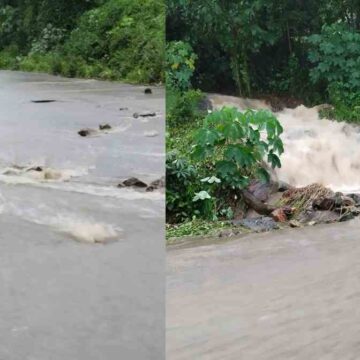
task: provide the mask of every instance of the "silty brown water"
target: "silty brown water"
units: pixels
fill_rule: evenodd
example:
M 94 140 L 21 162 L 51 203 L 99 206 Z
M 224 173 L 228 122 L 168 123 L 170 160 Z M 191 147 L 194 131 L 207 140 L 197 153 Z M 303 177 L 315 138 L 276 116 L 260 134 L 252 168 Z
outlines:
M 148 183 L 164 175 L 164 89 L 154 87 L 152 96 L 144 94 L 144 87 L 90 80 L 65 79 L 46 75 L 0 71 L 0 271 L 1 276 L 0 295 L 0 358 L 12 360 L 19 359 L 55 360 L 72 359 L 119 359 L 119 353 L 125 359 L 164 359 L 163 315 L 164 299 L 164 246 L 163 242 L 164 194 L 160 192 L 147 193 L 115 187 L 120 181 L 130 176 L 137 176 Z M 96 129 L 103 123 L 109 123 L 113 129 L 87 138 L 80 137 L 77 132 L 82 128 Z M 135 120 L 132 115 L 136 111 L 154 111 L 158 115 L 147 121 Z M 43 167 L 44 172 L 26 171 L 21 167 Z M 150 138 L 146 136 L 146 131 L 157 131 L 160 135 Z M 53 99 L 57 102 L 35 103 L 31 100 Z

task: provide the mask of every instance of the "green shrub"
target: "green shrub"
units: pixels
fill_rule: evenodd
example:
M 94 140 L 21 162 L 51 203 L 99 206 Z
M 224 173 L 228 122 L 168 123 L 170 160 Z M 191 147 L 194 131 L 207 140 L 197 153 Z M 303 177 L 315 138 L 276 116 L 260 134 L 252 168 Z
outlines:
M 309 37 L 308 40 L 312 47 L 309 53 L 309 58 L 311 62 L 316 64 L 310 73 L 311 80 L 315 83 L 319 81 L 324 81 L 329 85 L 337 83 L 341 83 L 344 89 L 354 92 L 360 90 L 360 34 L 341 24 L 335 24 L 330 26 L 324 26 L 321 33 Z
M 64 40 L 66 31 L 62 29 L 54 27 L 52 24 L 48 24 L 42 31 L 38 39 L 33 41 L 31 49 L 29 54 L 44 54 L 57 47 L 62 44 L 63 40 Z
M 0 49 L 9 46 L 11 43 L 12 38 L 15 31 L 16 31 L 17 21 L 16 22 L 17 13 L 16 9 L 14 7 L 7 5 L 8 6 L 0 7 Z
M 160 0 L 147 0 L 140 3 L 129 0 L 109 0 L 103 5 L 84 14 L 80 19 L 78 28 L 73 31 L 64 46 L 66 53 L 81 57 L 90 64 L 97 60 L 104 64 L 104 68 L 100 73 L 101 78 L 112 78 L 117 77 L 134 82 L 141 82 L 146 83 L 163 81 L 164 29 L 164 6 Z
M 0 68 L 3 68 L 12 70 L 16 70 L 18 69 L 18 65 L 19 57 L 12 51 L 7 49 L 7 50 L 0 52 Z
M 166 82 L 167 86 L 176 90 L 183 92 L 189 90 L 191 86 L 191 79 L 195 70 L 195 62 L 197 57 L 194 53 L 190 44 L 180 41 L 174 41 L 167 44 L 166 57 Z
M 39 5 L 29 2 L 23 6 L 11 6 L 0 7 L 0 68 L 15 69 L 19 68 L 26 71 L 42 71 L 72 77 L 93 77 L 108 80 L 123 80 L 135 83 L 158 83 L 164 80 L 163 70 L 164 66 L 165 28 L 165 8 L 163 0 L 146 0 L 142 1 L 124 0 L 86 0 L 82 1 L 74 0 L 56 2 L 45 0 Z M 9 56 L 7 46 L 15 45 L 17 50 L 13 57 Z
M 309 58 L 315 65 L 310 74 L 311 80 L 315 83 L 324 82 L 326 85 L 329 99 L 334 108 L 333 110 L 324 110 L 320 115 L 338 120 L 355 121 L 360 121 L 360 50 L 360 33 L 357 32 L 342 24 L 335 24 L 330 26 L 324 26 L 320 34 L 310 36 L 308 39 L 312 47 L 309 53 Z
M 193 122 L 197 119 L 200 118 L 203 114 L 199 107 L 200 103 L 204 98 L 204 94 L 199 90 L 190 90 L 183 93 L 181 92 L 168 89 L 167 100 L 167 126 L 180 126 L 188 124 Z
M 194 141 L 193 158 L 201 161 L 208 160 L 210 165 L 209 169 L 214 172 L 207 175 L 220 177 L 223 184 L 240 189 L 247 187 L 249 184 L 250 176 L 256 176 L 266 181 L 269 181 L 269 175 L 264 166 L 263 158 L 266 158 L 273 168 L 281 167 L 281 163 L 279 157 L 284 151 L 282 141 L 280 137 L 283 131 L 282 127 L 276 118 L 271 112 L 262 110 L 258 111 L 248 110 L 242 113 L 235 108 L 229 108 L 225 107 L 221 110 L 209 114 L 205 119 L 202 128 L 197 131 L 194 136 Z M 261 132 L 265 132 L 266 137 L 261 137 Z
M 360 122 L 360 92 L 352 92 L 350 91 L 340 83 L 334 83 L 329 86 L 329 96 L 330 102 L 334 107 L 325 109 L 320 112 L 320 116 L 323 117 L 336 120 L 343 121 L 343 120 L 351 122 Z
M 195 210 L 193 199 L 196 188 L 196 181 L 198 174 L 196 169 L 190 162 L 175 151 L 167 152 L 166 159 L 166 181 L 167 185 L 166 190 L 166 221 L 172 223 L 177 223 L 191 218 Z
M 265 161 L 269 162 L 272 167 L 281 167 L 280 157 L 284 149 L 280 136 L 283 130 L 280 124 L 273 114 L 267 111 L 253 111 L 249 110 L 243 113 L 234 108 L 224 108 L 207 115 L 202 124 L 195 127 L 187 126 L 182 126 L 173 131 L 168 146 L 179 151 L 169 151 L 166 162 L 167 174 L 167 222 L 176 223 L 197 219 L 204 219 L 212 221 L 220 219 L 231 219 L 234 215 L 233 206 L 238 207 L 241 195 L 240 190 L 248 186 L 251 179 L 258 178 L 265 181 L 269 180 L 269 175 L 266 169 Z M 234 204 L 234 197 L 238 199 Z

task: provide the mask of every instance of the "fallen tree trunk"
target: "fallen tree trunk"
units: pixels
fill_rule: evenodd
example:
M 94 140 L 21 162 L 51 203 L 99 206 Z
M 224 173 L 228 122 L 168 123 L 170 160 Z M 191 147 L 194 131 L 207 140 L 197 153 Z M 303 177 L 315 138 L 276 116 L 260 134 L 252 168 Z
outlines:
M 267 204 L 262 202 L 259 200 L 247 190 L 242 190 L 241 192 L 245 202 L 247 205 L 261 215 L 270 215 L 275 209 L 276 211 L 276 207 Z

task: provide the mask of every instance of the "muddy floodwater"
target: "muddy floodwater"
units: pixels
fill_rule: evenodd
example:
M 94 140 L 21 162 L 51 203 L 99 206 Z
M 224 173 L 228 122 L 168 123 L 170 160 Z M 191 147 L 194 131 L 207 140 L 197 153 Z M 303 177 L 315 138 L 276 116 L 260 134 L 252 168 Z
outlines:
M 164 293 L 163 271 L 164 267 L 164 194 L 160 191 L 148 192 L 116 187 L 119 182 L 133 175 L 148 183 L 164 175 L 164 89 L 154 87 L 152 95 L 144 95 L 144 87 L 91 80 L 65 79 L 47 75 L 0 71 L 0 340 L 0 358 L 10 360 L 73 360 L 164 359 L 163 323 Z M 134 119 L 133 112 L 155 112 L 157 116 Z M 96 130 L 90 137 L 80 137 L 77 132 L 85 127 Z M 99 124 L 111 124 L 111 130 L 98 131 Z M 37 102 L 40 100 L 57 100 L 52 102 Z
M 358 359 L 360 351 L 359 336 L 360 262 L 360 222 L 357 218 L 352 222 L 323 225 L 301 229 L 276 231 L 271 233 L 255 234 L 221 244 L 208 244 L 204 246 L 169 247 L 168 256 L 167 287 L 167 358 L 173 360 L 201 359 L 206 360 L 281 360 Z

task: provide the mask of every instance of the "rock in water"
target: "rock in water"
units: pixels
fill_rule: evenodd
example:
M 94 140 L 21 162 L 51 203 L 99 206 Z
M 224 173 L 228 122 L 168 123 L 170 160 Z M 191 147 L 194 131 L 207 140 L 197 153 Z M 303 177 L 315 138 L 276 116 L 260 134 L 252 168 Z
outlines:
M 161 177 L 161 178 L 154 181 L 150 183 L 146 190 L 147 192 L 151 192 L 158 189 L 166 187 L 165 186 L 165 177 Z
M 271 182 L 266 182 L 255 180 L 250 183 L 250 184 L 248 188 L 248 191 L 259 200 L 262 202 L 266 202 L 269 199 L 270 195 L 276 192 L 277 185 L 270 181 Z
M 147 112 L 137 113 L 137 112 L 133 114 L 133 116 L 134 118 L 143 117 L 143 118 L 148 117 L 155 117 L 156 115 L 156 113 L 154 112 Z
M 297 216 L 297 220 L 298 219 L 300 223 L 308 223 L 313 221 L 314 222 L 318 224 L 319 223 L 325 223 L 327 224 L 337 222 L 339 219 L 339 214 L 333 211 L 329 210 L 320 210 L 308 209 Z
M 83 129 L 79 131 L 78 134 L 83 137 L 89 136 L 92 132 L 92 130 L 90 129 Z
M 291 185 L 287 183 L 282 181 L 278 181 L 278 191 L 280 192 L 284 192 L 288 190 L 293 189 L 293 185 L 292 187 Z
M 43 168 L 39 166 L 34 166 L 36 167 L 32 167 L 26 170 L 27 172 L 30 171 L 42 172 L 43 170 Z
M 301 223 L 299 221 L 295 220 L 291 220 L 289 223 L 290 227 L 295 228 L 301 227 Z
M 137 178 L 133 177 L 132 177 L 128 179 L 127 178 L 124 182 L 123 180 L 122 186 L 121 185 L 120 183 L 119 187 L 126 186 L 124 187 L 135 187 L 146 188 L 147 186 L 147 184 Z
M 242 226 L 256 232 L 262 232 L 274 230 L 279 228 L 278 224 L 272 218 L 264 216 L 260 216 L 260 217 L 248 219 L 236 220 L 232 220 L 232 224 L 236 226 Z
M 348 212 L 347 212 L 340 216 L 339 222 L 343 222 L 351 220 L 355 218 L 355 215 L 350 211 Z
M 237 235 L 241 234 L 241 231 L 238 229 L 225 229 L 221 231 L 220 231 L 217 236 L 220 238 L 237 236 Z
M 356 206 L 359 206 L 360 204 L 360 195 L 358 194 L 349 194 L 348 197 L 352 198 L 355 202 Z
M 40 100 L 31 100 L 31 102 L 36 103 L 49 103 L 56 102 L 56 100 L 50 99 L 44 99 Z
M 315 199 L 312 205 L 315 210 L 333 210 L 335 207 L 335 198 L 329 198 L 325 197 L 327 198 L 321 198 Z
M 211 101 L 208 97 L 205 97 L 199 102 L 198 107 L 199 110 L 205 112 L 214 110 L 213 109 L 213 105 Z
M 145 94 L 152 94 L 152 89 L 150 88 L 146 88 L 144 91 Z
M 279 208 L 275 210 L 271 213 L 272 218 L 277 222 L 285 222 L 287 221 L 287 217 L 284 210 L 285 209 Z
M 100 130 L 109 130 L 113 128 L 108 124 L 100 124 L 99 127 Z
M 355 201 L 352 197 L 347 196 L 343 196 L 342 199 L 342 206 L 345 207 L 352 207 L 356 206 L 356 202 Z

